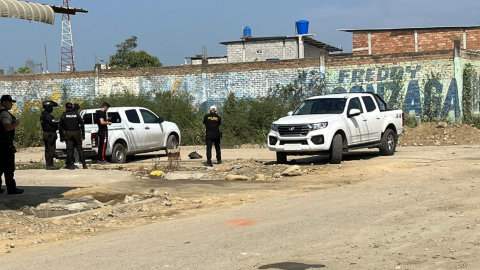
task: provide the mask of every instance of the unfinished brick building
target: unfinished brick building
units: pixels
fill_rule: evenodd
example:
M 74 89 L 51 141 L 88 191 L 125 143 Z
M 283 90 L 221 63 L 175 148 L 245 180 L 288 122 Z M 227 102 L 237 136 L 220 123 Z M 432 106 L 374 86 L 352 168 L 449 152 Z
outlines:
M 343 29 L 339 31 L 350 32 L 353 34 L 353 55 L 370 55 L 433 51 L 450 50 L 454 50 L 454 40 L 458 38 L 461 42 L 462 49 L 467 50 L 480 50 L 480 26 L 456 26 L 452 27 L 432 27 L 410 28 L 378 29 Z

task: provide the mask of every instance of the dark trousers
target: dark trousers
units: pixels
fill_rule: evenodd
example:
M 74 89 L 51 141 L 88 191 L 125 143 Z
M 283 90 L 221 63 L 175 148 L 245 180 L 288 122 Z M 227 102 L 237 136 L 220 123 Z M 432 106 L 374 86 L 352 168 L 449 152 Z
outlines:
M 56 146 L 56 135 L 55 133 L 43 132 L 43 140 L 45 147 L 45 157 L 46 165 L 49 166 L 53 166 L 54 152 L 55 154 Z
M 108 130 L 99 130 L 98 133 L 98 138 L 99 142 L 98 147 L 98 161 L 105 161 L 105 156 L 106 150 L 108 143 Z
M 7 188 L 7 192 L 15 192 L 16 190 L 16 183 L 14 179 L 15 163 L 15 155 L 14 153 L 10 151 L 6 151 L 2 149 L 0 153 L 0 187 L 2 183 L 1 176 L 4 175 L 5 180 Z
M 67 165 L 73 166 L 75 161 L 74 156 L 74 149 L 76 149 L 79 154 L 82 163 L 85 164 L 85 160 L 84 159 L 82 142 L 81 138 L 81 134 L 79 130 L 75 131 L 65 131 L 65 139 L 67 150 Z
M 206 139 L 207 151 L 206 156 L 207 154 L 207 161 L 211 161 L 212 155 L 212 145 L 215 145 L 216 155 L 217 161 L 221 161 L 221 152 L 220 143 L 221 139 L 219 138 L 215 139 Z

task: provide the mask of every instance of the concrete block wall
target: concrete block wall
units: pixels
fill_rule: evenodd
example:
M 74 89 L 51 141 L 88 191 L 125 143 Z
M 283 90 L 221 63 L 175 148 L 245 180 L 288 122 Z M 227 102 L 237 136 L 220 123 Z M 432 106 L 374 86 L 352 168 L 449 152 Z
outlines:
M 248 41 L 243 44 L 242 42 L 229 44 L 227 46 L 228 63 L 239 63 L 243 62 L 243 47 L 245 47 L 245 62 L 264 61 L 270 58 L 277 58 L 281 60 L 292 59 L 298 59 L 298 39 L 278 39 L 276 40 L 252 41 Z M 285 49 L 285 59 L 283 52 Z M 256 53 L 260 51 L 262 53 Z
M 79 100 L 126 90 L 133 91 L 182 91 L 191 93 L 194 97 L 197 105 L 221 104 L 230 92 L 241 98 L 254 98 L 266 95 L 270 89 L 278 85 L 287 85 L 294 82 L 303 71 L 308 74 L 305 86 L 315 83 L 320 71 L 318 59 L 313 58 L 291 60 L 208 65 L 203 73 L 202 67 L 193 65 L 123 71 L 102 71 L 97 75 L 93 72 L 86 72 L 24 76 L 0 76 L 0 94 L 12 94 L 19 102 L 19 112 L 22 108 L 22 104 L 27 101 L 31 102 L 54 97 L 58 100 L 65 89 L 66 99 Z M 438 90 L 443 96 L 442 106 L 453 118 L 457 117 L 457 113 L 461 99 L 455 78 L 455 69 L 452 51 L 437 51 L 437 52 L 366 56 L 331 56 L 327 58 L 325 79 L 328 89 L 333 92 L 350 92 L 369 91 L 388 96 L 394 72 L 401 74 L 405 82 L 401 98 L 408 113 L 421 115 L 423 104 L 423 89 L 429 73 L 439 74 Z M 463 51 L 462 56 L 463 63 L 472 63 L 480 74 L 480 56 L 476 52 Z M 387 89 L 383 93 L 380 89 Z

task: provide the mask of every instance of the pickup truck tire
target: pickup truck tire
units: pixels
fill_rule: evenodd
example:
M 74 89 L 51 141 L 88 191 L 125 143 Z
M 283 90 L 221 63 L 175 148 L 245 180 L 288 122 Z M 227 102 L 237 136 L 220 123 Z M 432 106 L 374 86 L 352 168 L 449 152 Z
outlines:
M 276 152 L 277 165 L 278 164 L 285 164 L 289 163 L 287 161 L 287 154 L 284 152 Z
M 127 152 L 123 144 L 119 143 L 115 144 L 112 151 L 111 162 L 114 163 L 125 163 L 127 156 Z
M 395 132 L 391 129 L 387 129 L 384 133 L 381 139 L 379 150 L 381 155 L 386 156 L 394 155 L 396 149 L 397 137 Z
M 166 148 L 166 152 L 168 156 L 168 150 L 173 149 L 177 149 L 179 145 L 178 142 L 177 138 L 173 135 L 169 135 L 169 137 L 167 139 Z
M 343 146 L 343 139 L 341 134 L 336 134 L 333 139 L 332 142 L 329 159 L 331 165 L 332 164 L 340 164 L 342 160 Z

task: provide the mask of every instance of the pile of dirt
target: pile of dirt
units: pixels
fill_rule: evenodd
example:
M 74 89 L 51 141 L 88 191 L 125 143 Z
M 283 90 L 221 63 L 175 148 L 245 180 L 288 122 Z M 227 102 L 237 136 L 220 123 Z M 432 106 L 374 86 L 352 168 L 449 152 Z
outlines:
M 459 145 L 475 145 L 480 144 L 480 130 L 470 125 L 460 124 L 450 124 L 443 122 L 437 123 L 433 123 L 425 123 L 415 128 L 405 127 L 404 133 L 399 138 L 399 146 L 436 146 Z

